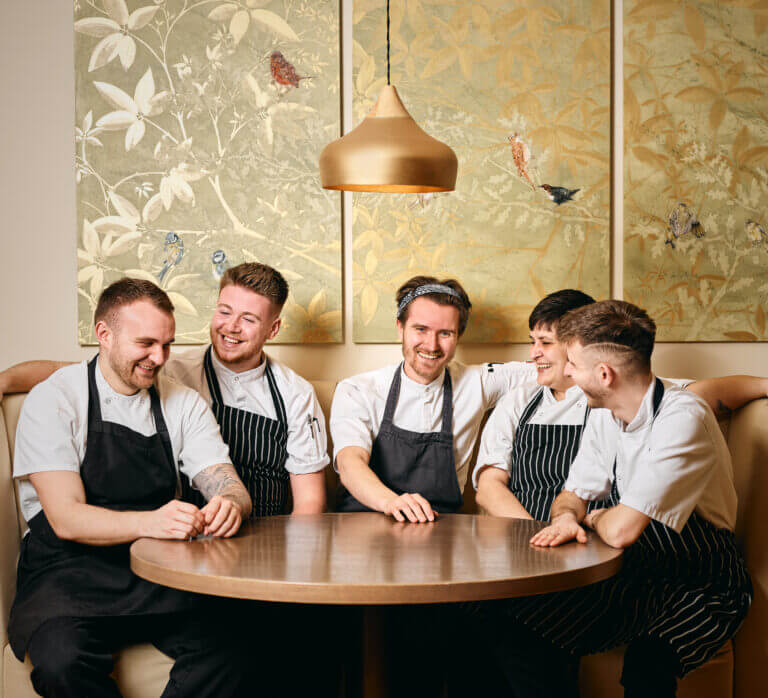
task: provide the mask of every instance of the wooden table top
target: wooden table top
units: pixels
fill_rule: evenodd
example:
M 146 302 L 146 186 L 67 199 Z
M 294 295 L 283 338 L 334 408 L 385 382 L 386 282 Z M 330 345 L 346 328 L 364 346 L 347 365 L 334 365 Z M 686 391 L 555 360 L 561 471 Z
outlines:
M 472 515 L 442 515 L 437 522 L 421 524 L 399 523 L 377 512 L 267 517 L 245 525 L 235 538 L 182 541 L 140 539 L 131 546 L 131 567 L 136 574 L 155 583 L 205 594 L 270 601 L 333 604 L 384 604 L 449 602 L 495 599 L 559 591 L 593 583 L 614 575 L 620 568 L 622 551 L 611 548 L 591 533 L 588 544 L 571 543 L 557 548 L 534 548 L 528 543 L 532 535 L 546 525 L 540 522 Z

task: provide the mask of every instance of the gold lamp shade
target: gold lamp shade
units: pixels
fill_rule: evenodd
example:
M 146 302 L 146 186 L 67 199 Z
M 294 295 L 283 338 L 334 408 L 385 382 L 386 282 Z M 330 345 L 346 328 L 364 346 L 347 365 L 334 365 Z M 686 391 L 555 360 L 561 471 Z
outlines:
M 321 153 L 319 163 L 322 185 L 325 189 L 396 193 L 417 193 L 453 191 L 455 187 L 458 164 L 456 156 L 451 148 L 423 131 L 406 110 L 394 86 L 386 85 L 369 115 L 351 132 L 326 146 Z

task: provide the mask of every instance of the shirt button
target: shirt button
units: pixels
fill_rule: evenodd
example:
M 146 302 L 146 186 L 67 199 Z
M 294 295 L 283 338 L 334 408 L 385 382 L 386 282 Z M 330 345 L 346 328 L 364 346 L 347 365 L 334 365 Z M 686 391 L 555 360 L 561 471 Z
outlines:
M 105 400 L 105 404 L 111 404 L 111 398 L 106 398 Z
M 235 376 L 233 380 L 235 381 L 233 382 L 239 382 L 239 377 Z

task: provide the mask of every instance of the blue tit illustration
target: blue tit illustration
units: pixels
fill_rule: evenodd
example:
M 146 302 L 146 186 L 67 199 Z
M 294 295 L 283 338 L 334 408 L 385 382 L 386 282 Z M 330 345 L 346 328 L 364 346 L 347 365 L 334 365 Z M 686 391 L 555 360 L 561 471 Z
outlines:
M 695 213 L 684 202 L 678 202 L 669 215 L 668 220 L 669 225 L 668 227 L 669 237 L 665 240 L 665 244 L 670 245 L 671 249 L 675 249 L 675 241 L 691 233 L 697 238 L 702 238 L 705 234 L 704 230 Z
M 213 277 L 217 282 L 220 281 L 223 275 L 230 266 L 225 253 L 223 250 L 216 250 L 212 255 L 211 259 L 212 265 L 212 273 Z
M 179 235 L 174 232 L 169 232 L 166 236 L 164 245 L 165 255 L 165 261 L 157 279 L 161 282 L 170 269 L 180 263 L 184 253 L 184 246 L 183 241 Z
M 747 220 L 745 224 L 745 230 L 749 239 L 751 240 L 753 246 L 757 247 L 764 244 L 768 244 L 768 235 L 762 225 L 753 220 Z

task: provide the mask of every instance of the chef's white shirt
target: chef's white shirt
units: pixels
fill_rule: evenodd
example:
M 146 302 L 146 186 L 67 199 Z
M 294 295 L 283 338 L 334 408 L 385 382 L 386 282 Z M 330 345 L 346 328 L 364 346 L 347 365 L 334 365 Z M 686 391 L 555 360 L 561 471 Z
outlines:
M 482 433 L 477 460 L 472 476 L 472 483 L 476 490 L 479 473 L 486 467 L 495 467 L 510 473 L 512 464 L 512 449 L 517 428 L 524 411 L 539 389 L 543 391 L 542 398 L 528 421 L 529 424 L 548 425 L 583 425 L 588 401 L 579 387 L 574 385 L 566 391 L 563 400 L 557 401 L 549 387 L 540 385 L 533 381 L 506 395 L 498 404 L 487 421 Z
M 587 500 L 601 499 L 609 493 L 613 479 L 613 464 L 616 459 L 616 476 L 620 502 L 680 532 L 694 510 L 716 526 L 733 530 L 736 519 L 737 502 L 729 451 L 715 417 L 704 401 L 694 394 L 664 380 L 665 391 L 657 416 L 653 420 L 653 402 L 654 380 L 650 385 L 633 420 L 627 425 L 605 409 L 592 410 L 583 435 L 579 451 L 571 466 L 564 488 Z
M 288 431 L 286 469 L 291 474 L 305 474 L 320 471 L 329 464 L 325 419 L 311 384 L 285 365 L 270 358 L 270 366 L 285 406 Z M 265 371 L 266 365 L 265 361 L 255 368 L 238 373 L 226 368 L 212 350 L 212 363 L 225 405 L 243 410 L 272 419 L 278 419 Z M 165 374 L 200 393 L 207 403 L 211 405 L 211 398 L 203 362 L 207 346 L 170 356 L 163 369 Z
M 387 396 L 396 370 L 401 370 L 401 389 L 393 417 L 394 426 L 418 433 L 440 432 L 442 427 L 443 374 L 426 386 L 409 379 L 399 364 L 392 364 L 383 368 L 357 375 L 340 382 L 336 389 L 331 409 L 330 430 L 334 445 L 334 462 L 340 451 L 349 446 L 361 447 L 370 453 L 374 439 L 378 434 L 384 413 Z M 451 377 L 453 394 L 453 447 L 459 487 L 463 490 L 473 449 L 484 414 L 508 392 L 535 380 L 535 368 L 533 364 L 518 362 L 466 366 L 452 361 L 448 366 Z
M 42 509 L 36 491 L 27 476 L 36 472 L 63 471 L 78 472 L 85 456 L 88 426 L 88 384 L 87 361 L 61 368 L 30 391 L 22 406 L 17 428 L 14 459 L 14 476 L 17 480 L 19 497 L 24 518 L 28 521 Z M 177 469 L 192 479 L 205 468 L 222 463 L 230 463 L 227 445 L 222 441 L 214 415 L 199 394 L 162 374 L 155 383 L 167 428 Z M 157 432 L 152 413 L 149 393 L 146 389 L 129 396 L 118 393 L 108 384 L 97 362 L 95 375 L 103 421 L 122 425 L 145 436 L 151 436 Z

